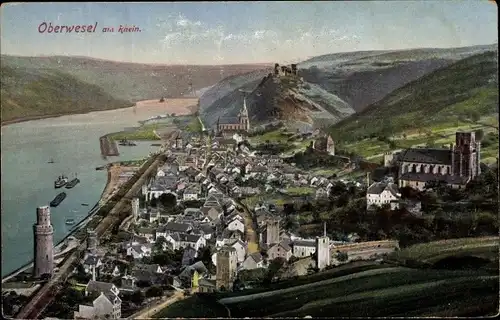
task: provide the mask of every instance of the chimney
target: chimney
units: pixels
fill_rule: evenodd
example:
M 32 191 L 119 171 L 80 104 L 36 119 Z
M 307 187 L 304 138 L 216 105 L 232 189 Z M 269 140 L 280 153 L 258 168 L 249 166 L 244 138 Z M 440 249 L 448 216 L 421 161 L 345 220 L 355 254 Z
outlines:
M 95 281 L 96 281 L 96 274 L 95 265 L 93 265 L 92 268 L 92 280 Z

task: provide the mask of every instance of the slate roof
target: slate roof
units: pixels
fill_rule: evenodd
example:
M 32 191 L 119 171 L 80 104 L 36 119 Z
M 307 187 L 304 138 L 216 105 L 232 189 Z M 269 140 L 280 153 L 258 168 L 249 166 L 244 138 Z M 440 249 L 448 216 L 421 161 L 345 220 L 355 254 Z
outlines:
M 257 263 L 261 262 L 263 259 L 263 258 L 260 252 L 253 252 L 255 253 L 251 253 L 249 256 Z
M 199 280 L 198 284 L 199 286 L 208 287 L 213 287 L 213 289 L 216 285 L 216 284 L 215 280 L 212 280 L 203 278 Z
M 315 247 L 316 245 L 317 244 L 313 241 L 301 240 L 297 240 L 293 241 L 292 245 L 295 246 L 311 247 Z
M 288 251 L 292 250 L 287 241 L 281 241 L 281 242 L 273 246 L 273 247 L 276 246 L 280 246 L 286 251 Z M 314 245 L 315 247 L 315 244 Z
M 452 156 L 452 151 L 448 149 L 441 149 L 419 148 L 411 148 L 401 152 L 399 156 L 399 161 L 410 162 L 426 163 L 447 165 L 451 164 Z
M 183 223 L 169 222 L 164 226 L 164 230 L 174 232 L 186 232 L 193 227 L 189 224 Z
M 239 118 L 237 117 L 221 117 L 218 121 L 219 124 L 235 124 L 239 125 L 240 123 Z
M 392 195 L 396 197 L 398 196 L 399 190 L 398 192 L 398 187 L 396 184 L 392 183 L 376 182 L 377 183 L 373 183 L 369 188 L 368 187 L 367 194 L 381 194 L 385 189 L 389 190 Z
M 403 174 L 400 178 L 400 180 L 412 181 L 425 182 L 436 180 L 445 182 L 449 184 L 458 184 L 462 185 L 468 183 L 468 177 L 462 177 L 455 175 L 452 176 L 448 175 L 444 175 L 428 173 L 420 173 L 408 172 Z
M 107 292 L 111 292 L 112 287 L 115 286 L 111 283 L 103 282 L 98 281 L 90 280 L 87 285 L 86 290 L 91 293 L 94 292 L 98 292 L 98 293 L 102 292 L 107 293 Z
M 185 242 L 196 243 L 199 239 L 201 237 L 200 235 L 188 234 L 183 233 L 179 233 L 179 237 L 180 241 Z
M 93 255 L 89 255 L 85 260 L 84 263 L 85 265 L 89 265 L 93 266 L 98 264 L 97 263 L 99 259 L 98 257 Z

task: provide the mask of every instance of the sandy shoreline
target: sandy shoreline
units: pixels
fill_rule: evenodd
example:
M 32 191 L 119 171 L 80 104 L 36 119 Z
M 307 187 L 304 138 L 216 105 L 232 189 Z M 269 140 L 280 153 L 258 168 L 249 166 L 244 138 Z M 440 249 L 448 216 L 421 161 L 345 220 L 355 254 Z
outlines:
M 168 98 L 163 102 L 159 102 L 159 98 L 157 99 L 138 101 L 134 104 L 120 108 L 100 110 L 89 110 L 88 112 L 70 113 L 72 112 L 64 113 L 60 113 L 47 115 L 31 116 L 7 120 L 2 120 L 0 124 L 2 127 L 13 124 L 31 121 L 62 117 L 65 116 L 86 115 L 98 112 L 105 112 L 137 108 L 141 108 L 160 113 L 174 113 L 177 115 L 186 115 L 194 113 L 196 111 L 196 107 L 198 100 L 197 98 Z

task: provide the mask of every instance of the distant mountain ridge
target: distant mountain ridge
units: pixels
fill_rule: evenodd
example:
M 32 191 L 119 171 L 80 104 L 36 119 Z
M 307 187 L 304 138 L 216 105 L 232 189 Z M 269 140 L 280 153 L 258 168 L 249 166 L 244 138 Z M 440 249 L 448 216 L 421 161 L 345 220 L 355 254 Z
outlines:
M 82 81 L 99 86 L 106 92 L 115 98 L 129 101 L 133 103 L 138 101 L 159 98 L 163 96 L 167 98 L 178 98 L 191 95 L 193 91 L 213 85 L 222 79 L 221 70 L 227 75 L 235 75 L 265 68 L 265 66 L 248 64 L 244 65 L 202 66 L 190 65 L 155 65 L 126 62 L 121 62 L 98 59 L 94 58 L 65 56 L 28 57 L 1 55 L 1 65 L 13 68 L 47 70 L 57 70 L 73 76 Z
M 456 48 L 442 49 L 423 48 L 419 49 L 374 51 L 368 51 L 348 53 L 339 53 L 320 56 L 310 59 L 299 64 L 300 75 L 308 82 L 317 84 L 327 91 L 336 95 L 348 103 L 358 112 L 381 99 L 390 92 L 433 71 L 475 54 L 498 49 L 498 44 Z
M 450 65 L 434 71 L 394 91 L 381 100 L 368 107 L 363 111 L 341 121 L 333 126 L 330 131 L 340 141 L 358 141 L 373 136 L 378 136 L 394 134 L 405 130 L 431 128 L 435 126 L 456 122 L 461 118 L 467 118 L 472 113 L 476 113 L 480 116 L 498 115 L 498 49 L 474 55 L 458 61 Z
M 298 64 L 301 81 L 297 83 L 297 87 L 291 89 L 320 106 L 333 116 L 335 122 L 340 120 L 354 112 L 358 112 L 380 100 L 395 90 L 434 71 L 476 54 L 492 50 L 498 49 L 498 44 L 444 49 L 425 48 L 421 49 L 369 51 L 338 53 L 324 55 L 312 58 Z M 226 78 L 204 93 L 200 99 L 201 114 L 207 126 L 213 126 L 217 118 L 223 116 L 235 116 L 241 107 L 243 100 L 243 93 L 239 91 L 251 92 L 247 99 L 249 110 L 254 109 L 260 114 L 253 114 L 256 121 L 261 122 L 267 117 L 266 121 L 271 121 L 276 118 L 276 113 L 271 112 L 274 101 L 270 90 L 264 99 L 253 93 L 261 82 L 267 70 L 260 70 L 250 73 L 233 76 Z

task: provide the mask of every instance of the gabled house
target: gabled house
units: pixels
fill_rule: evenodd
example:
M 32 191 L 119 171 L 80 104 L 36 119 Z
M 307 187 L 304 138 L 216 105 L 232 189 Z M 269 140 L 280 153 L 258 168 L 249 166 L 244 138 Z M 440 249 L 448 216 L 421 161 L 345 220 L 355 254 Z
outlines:
M 112 319 L 121 319 L 121 300 L 117 294 L 106 292 L 101 292 L 97 298 L 93 300 L 92 306 L 84 305 L 78 305 L 78 311 L 74 311 L 74 319 L 103 319 L 107 318 Z
M 103 264 L 101 260 L 98 256 L 94 255 L 88 255 L 82 264 L 84 269 L 85 273 L 92 273 L 94 269 L 96 270 L 100 268 Z
M 190 185 L 184 189 L 183 194 L 183 200 L 185 201 L 194 200 L 198 200 L 201 191 L 199 186 L 195 184 L 192 184 Z
M 248 255 L 241 265 L 241 269 L 248 270 L 260 268 L 264 268 L 263 258 L 260 252 L 255 252 Z
M 367 202 L 367 209 L 371 209 L 373 207 L 380 207 L 384 205 L 390 205 L 391 209 L 395 209 L 399 207 L 399 201 L 401 197 L 398 186 L 394 183 L 390 182 L 374 182 L 367 190 L 366 198 Z
M 269 248 L 267 252 L 269 260 L 273 260 L 279 257 L 283 258 L 286 260 L 290 259 L 292 255 L 292 249 L 286 241 L 282 241 L 278 243 L 273 245 Z
M 139 228 L 138 231 L 138 235 L 146 238 L 151 243 L 155 241 L 156 233 L 156 232 L 155 228 Z
M 148 243 L 150 244 L 138 245 L 132 245 L 128 247 L 126 252 L 128 256 L 132 256 L 135 259 L 142 259 L 142 258 L 151 256 L 152 248 L 152 244 Z
M 244 262 L 246 254 L 247 250 L 247 246 L 246 243 L 240 240 L 237 239 L 228 244 L 232 247 L 235 249 L 236 249 L 238 263 Z
M 237 216 L 232 217 L 232 219 L 228 221 L 227 228 L 228 230 L 235 231 L 237 230 L 241 232 L 242 233 L 244 233 L 245 229 L 245 227 L 244 223 L 239 215 L 235 215 Z

